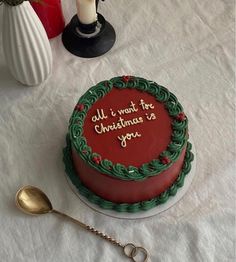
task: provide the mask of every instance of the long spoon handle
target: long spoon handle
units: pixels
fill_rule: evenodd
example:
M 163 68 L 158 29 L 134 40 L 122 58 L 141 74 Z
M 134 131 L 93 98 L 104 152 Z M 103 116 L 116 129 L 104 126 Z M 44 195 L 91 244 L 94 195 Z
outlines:
M 60 215 L 65 218 L 69 219 L 70 220 L 76 224 L 77 224 L 87 230 L 106 240 L 107 240 L 113 244 L 124 248 L 124 245 L 119 242 L 113 238 L 99 231 L 93 227 L 90 226 L 68 215 L 59 211 L 53 209 L 52 212 Z
M 99 231 L 93 227 L 90 226 L 66 214 L 56 210 L 52 209 L 51 212 L 54 213 L 58 214 L 63 217 L 70 220 L 71 221 L 76 224 L 100 237 L 112 243 L 113 244 L 122 248 L 125 255 L 129 258 L 134 262 L 138 262 L 137 261 L 135 258 L 138 254 L 140 252 L 143 259 L 139 260 L 140 261 L 147 262 L 148 258 L 148 253 L 146 249 L 142 247 L 135 246 L 134 244 L 130 243 L 129 243 L 125 245 L 122 244 L 113 238 Z

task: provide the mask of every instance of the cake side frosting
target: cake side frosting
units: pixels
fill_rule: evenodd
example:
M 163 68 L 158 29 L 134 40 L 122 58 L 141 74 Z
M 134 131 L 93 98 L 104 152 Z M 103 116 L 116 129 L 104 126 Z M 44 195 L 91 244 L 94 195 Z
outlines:
M 110 80 L 101 82 L 87 91 L 80 99 L 74 110 L 70 120 L 69 133 L 72 146 L 83 161 L 92 168 L 103 174 L 123 180 L 141 181 L 154 176 L 170 168 L 179 158 L 188 141 L 187 126 L 188 120 L 184 113 L 182 107 L 175 96 L 165 88 L 152 81 L 149 81 L 142 78 L 134 77 L 117 77 Z M 170 136 L 170 140 L 165 149 L 154 157 L 150 161 L 141 163 L 137 166 L 133 165 L 125 165 L 121 163 L 112 161 L 108 157 L 106 158 L 97 152 L 88 144 L 89 140 L 89 135 L 86 140 L 84 127 L 89 118 L 87 118 L 96 102 L 100 100 L 110 93 L 114 88 L 118 90 L 137 90 L 150 95 L 159 103 L 163 105 L 171 120 Z M 139 123 L 140 118 L 144 123 L 144 117 L 136 114 L 143 111 L 136 112 L 138 106 L 143 107 L 142 100 L 145 101 L 141 96 L 138 103 L 131 100 L 127 108 L 116 109 L 113 113 L 118 112 L 127 112 L 125 117 L 121 118 L 128 123 L 132 123 L 140 129 L 143 123 Z M 96 136 L 100 139 L 99 135 L 101 123 L 105 125 L 104 122 L 108 116 L 100 107 L 95 110 L 98 113 L 90 115 L 89 121 L 95 126 L 98 122 Z M 146 103 L 150 110 L 149 118 L 152 114 L 156 114 L 158 119 L 158 111 L 154 113 L 153 103 Z M 122 126 L 122 122 L 116 121 L 109 125 L 114 129 L 118 126 Z M 136 143 L 140 142 L 138 135 L 132 140 Z M 117 129 L 127 129 L 126 126 Z M 137 132 L 140 136 L 143 134 Z M 162 109 L 160 104 L 159 110 Z M 131 132 L 133 133 L 135 137 L 135 132 Z
M 181 172 L 184 160 L 186 149 L 183 150 L 178 160 L 173 164 L 166 170 L 162 172 L 155 176 L 150 177 L 147 179 L 135 181 L 136 180 L 123 180 L 103 174 L 92 168 L 85 163 L 78 155 L 74 149 L 72 149 L 72 158 L 74 165 L 74 167 L 82 183 L 90 190 L 95 194 L 99 196 L 104 199 L 111 201 L 115 203 L 130 203 L 128 204 L 149 200 L 161 194 L 175 182 Z
M 71 147 L 71 141 L 69 136 L 67 136 L 67 145 L 63 151 L 63 159 L 65 166 L 65 170 L 73 185 L 77 188 L 79 192 L 91 202 L 101 207 L 101 208 L 114 210 L 118 212 L 126 212 L 133 213 L 141 211 L 145 211 L 155 207 L 168 201 L 169 198 L 175 196 L 179 188 L 183 186 L 186 175 L 190 172 L 191 168 L 191 163 L 194 157 L 191 151 L 192 146 L 190 142 L 187 142 L 186 152 L 182 169 L 176 181 L 161 194 L 147 201 L 142 201 L 130 204 L 131 203 L 115 203 L 111 201 L 104 199 L 96 194 L 90 190 L 82 183 L 74 166 L 71 153 L 72 148 Z

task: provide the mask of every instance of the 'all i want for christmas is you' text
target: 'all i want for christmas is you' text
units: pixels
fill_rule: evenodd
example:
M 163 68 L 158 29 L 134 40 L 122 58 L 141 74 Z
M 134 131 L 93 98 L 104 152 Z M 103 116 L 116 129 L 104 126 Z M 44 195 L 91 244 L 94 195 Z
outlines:
M 110 108 L 110 112 L 104 112 L 104 109 L 98 109 L 96 110 L 96 114 L 92 116 L 92 119 L 91 119 L 93 123 L 97 123 L 99 121 L 105 120 L 109 118 L 110 116 L 111 118 L 120 117 L 116 121 L 111 124 L 107 125 L 104 125 L 103 122 L 99 123 L 100 124 L 95 124 L 94 128 L 96 133 L 98 134 L 102 134 L 127 127 L 129 126 L 138 125 L 144 123 L 144 121 L 151 121 L 156 120 L 157 116 L 156 117 L 155 113 L 149 111 L 154 109 L 154 105 L 150 103 L 146 103 L 142 98 L 137 105 L 132 100 L 130 103 L 128 107 L 127 108 L 119 109 L 115 111 L 114 112 L 112 108 Z M 141 135 L 137 130 L 136 132 L 126 133 L 123 134 L 117 137 L 120 142 L 121 145 L 124 149 L 127 145 L 127 142 L 132 139 L 141 137 Z M 139 110 L 140 109 L 145 112 L 145 117 L 139 116 L 131 119 L 126 120 L 121 116 L 126 115 L 138 112 Z

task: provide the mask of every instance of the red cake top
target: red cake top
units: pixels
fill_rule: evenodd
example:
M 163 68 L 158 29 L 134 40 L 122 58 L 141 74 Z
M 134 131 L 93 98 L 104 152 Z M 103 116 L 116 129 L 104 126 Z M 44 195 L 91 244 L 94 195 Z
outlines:
M 158 157 L 162 151 L 166 149 L 171 140 L 171 135 L 172 131 L 171 124 L 172 120 L 164 106 L 164 104 L 159 102 L 151 95 L 136 89 L 121 89 L 113 88 L 107 95 L 95 102 L 88 112 L 84 121 L 83 134 L 92 150 L 97 153 L 103 158 L 111 160 L 114 163 L 119 163 L 127 166 L 132 165 L 138 167 Z

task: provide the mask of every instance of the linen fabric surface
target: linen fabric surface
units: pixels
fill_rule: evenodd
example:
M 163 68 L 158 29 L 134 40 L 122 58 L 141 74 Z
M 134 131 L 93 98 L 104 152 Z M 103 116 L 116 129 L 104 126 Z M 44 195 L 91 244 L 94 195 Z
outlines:
M 53 214 L 33 217 L 28 216 L 15 209 L 14 196 L 18 188 L 27 184 L 35 185 L 47 193 L 55 208 L 69 214 L 125 243 L 131 242 L 145 247 L 149 252 L 151 262 L 205 261 L 210 262 L 235 261 L 235 127 L 234 46 L 235 42 L 234 21 L 235 4 L 233 0 L 180 0 L 128 0 L 108 0 L 99 4 L 99 10 L 115 28 L 117 35 L 117 40 L 113 48 L 105 55 L 92 59 L 79 58 L 71 54 L 63 47 L 60 36 L 50 41 L 53 54 L 53 70 L 49 78 L 39 86 L 25 87 L 13 79 L 6 65 L 2 48 L 2 39 L 0 39 L 0 192 L 0 261 L 32 262 L 65 261 L 101 262 L 106 261 L 110 262 L 130 261 L 122 255 L 122 250 Z M 69 119 L 73 109 L 80 96 L 90 87 L 98 82 L 119 75 L 136 75 L 152 80 L 166 87 L 177 96 L 184 108 L 189 120 L 190 132 L 196 145 L 196 174 L 188 192 L 180 202 L 160 215 L 145 219 L 133 220 L 116 219 L 97 213 L 82 203 L 78 197 L 72 192 L 66 180 L 62 156 Z M 74 1 L 62 0 L 65 19 L 67 23 L 76 12 L 76 5 Z M 0 17 L 2 20 L 2 9 L 0 5 Z

